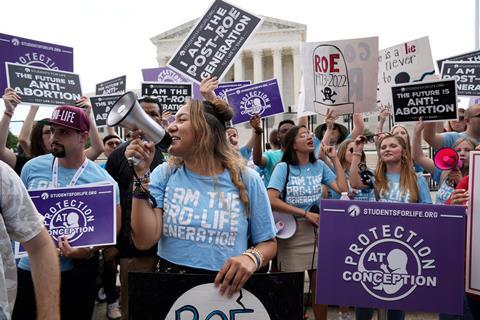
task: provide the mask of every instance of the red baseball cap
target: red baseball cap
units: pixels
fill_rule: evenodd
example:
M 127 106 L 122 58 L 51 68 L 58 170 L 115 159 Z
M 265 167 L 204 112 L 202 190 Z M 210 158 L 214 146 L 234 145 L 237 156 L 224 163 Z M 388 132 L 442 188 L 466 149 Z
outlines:
M 66 105 L 62 105 L 55 108 L 50 119 L 46 119 L 46 124 L 54 124 L 62 126 L 83 132 L 87 131 L 88 132 L 90 128 L 90 123 L 89 119 L 84 110 L 78 107 Z

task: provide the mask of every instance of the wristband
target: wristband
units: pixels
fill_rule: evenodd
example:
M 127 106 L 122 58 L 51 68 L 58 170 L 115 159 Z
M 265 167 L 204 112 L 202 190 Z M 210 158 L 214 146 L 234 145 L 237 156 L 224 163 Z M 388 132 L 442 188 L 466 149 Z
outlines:
M 305 210 L 304 213 L 303 218 L 306 218 L 307 214 L 307 210 Z
M 256 134 L 259 135 L 260 135 L 264 132 L 263 129 L 259 128 L 261 129 L 255 129 L 257 128 L 254 129 Z
M 247 248 L 246 252 L 249 253 L 253 254 L 256 259 L 257 257 L 259 261 L 258 265 L 258 269 L 257 270 L 262 266 L 263 266 L 264 258 L 262 253 L 255 247 L 252 247 L 248 249 Z
M 248 256 L 254 263 L 257 271 L 259 268 L 259 263 L 256 257 L 251 253 L 247 251 L 243 252 L 242 255 Z
M 8 111 L 4 111 L 4 115 L 5 115 L 11 118 L 13 117 L 13 112 Z

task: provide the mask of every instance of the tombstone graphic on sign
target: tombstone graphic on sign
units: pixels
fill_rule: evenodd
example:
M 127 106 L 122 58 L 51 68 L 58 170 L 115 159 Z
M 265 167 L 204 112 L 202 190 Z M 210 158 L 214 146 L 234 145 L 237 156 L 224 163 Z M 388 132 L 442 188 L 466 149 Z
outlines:
M 211 283 L 196 286 L 189 290 L 179 297 L 172 306 L 169 312 L 165 318 L 166 320 L 201 319 L 244 319 L 240 314 L 249 315 L 243 317 L 253 320 L 270 320 L 270 316 L 261 301 L 254 295 L 245 289 L 242 289 L 231 298 L 219 294 L 219 290 Z
M 314 49 L 313 54 L 314 88 L 315 98 L 314 103 L 329 107 L 340 107 L 340 106 L 353 108 L 349 112 L 353 112 L 354 103 L 350 99 L 350 90 L 348 69 L 345 58 L 339 48 L 333 45 L 319 45 Z M 342 107 L 342 112 L 335 112 L 336 114 L 343 113 L 345 109 Z

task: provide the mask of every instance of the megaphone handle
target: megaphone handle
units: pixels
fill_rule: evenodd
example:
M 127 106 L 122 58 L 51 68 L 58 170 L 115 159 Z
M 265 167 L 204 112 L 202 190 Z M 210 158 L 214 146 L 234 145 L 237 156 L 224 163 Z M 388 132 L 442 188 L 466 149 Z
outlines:
M 129 157 L 128 160 L 133 166 L 135 166 L 139 164 L 142 160 L 139 159 L 135 157 Z M 144 145 L 148 143 L 148 141 L 142 138 L 142 142 Z
M 140 159 L 133 157 L 129 157 L 128 160 L 131 164 L 132 162 L 133 167 L 134 166 L 138 165 L 141 161 Z

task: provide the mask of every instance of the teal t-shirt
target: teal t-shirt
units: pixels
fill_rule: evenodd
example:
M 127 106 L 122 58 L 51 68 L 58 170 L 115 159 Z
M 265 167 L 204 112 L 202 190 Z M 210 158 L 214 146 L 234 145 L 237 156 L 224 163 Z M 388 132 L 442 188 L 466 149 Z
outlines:
M 318 160 L 313 163 L 309 163 L 301 166 L 290 165 L 285 202 L 291 205 L 308 211 L 314 205 L 319 205 L 319 201 L 322 197 L 322 184 L 330 185 L 335 181 L 336 177 L 332 170 L 321 160 Z M 268 188 L 277 189 L 281 194 L 285 187 L 285 182 L 287 178 L 287 164 L 281 161 L 275 168 L 271 177 Z
M 162 235 L 158 243 L 158 255 L 162 258 L 176 264 L 214 271 L 218 271 L 229 257 L 241 255 L 247 248 L 249 238 L 255 244 L 272 239 L 277 235 L 266 190 L 258 174 L 250 168 L 245 168 L 242 172 L 241 177 L 248 193 L 250 214 L 248 217 L 240 200 L 238 190 L 232 182 L 228 169 L 215 177 L 198 175 L 189 170 L 184 166 L 174 169 L 165 162 L 154 170 L 151 175 L 150 192 L 156 198 L 158 208 L 163 208 L 163 227 Z
M 34 158 L 26 163 L 21 172 L 21 178 L 28 191 L 29 190 L 52 188 L 52 170 L 54 158 L 52 154 L 48 154 Z M 94 162 L 88 160 L 88 163 L 83 172 L 79 177 L 75 186 L 107 181 L 115 186 L 115 199 L 117 206 L 120 202 L 118 184 L 107 172 Z M 63 168 L 59 163 L 58 170 L 58 187 L 67 187 L 78 169 Z M 64 257 L 60 257 L 60 267 L 62 272 L 73 268 L 73 260 Z M 27 256 L 20 259 L 18 267 L 25 270 L 30 270 L 29 260 Z

